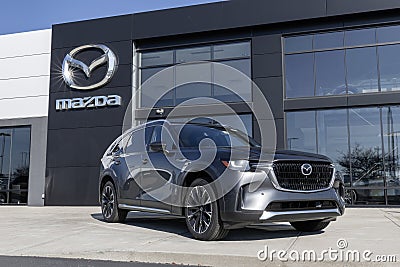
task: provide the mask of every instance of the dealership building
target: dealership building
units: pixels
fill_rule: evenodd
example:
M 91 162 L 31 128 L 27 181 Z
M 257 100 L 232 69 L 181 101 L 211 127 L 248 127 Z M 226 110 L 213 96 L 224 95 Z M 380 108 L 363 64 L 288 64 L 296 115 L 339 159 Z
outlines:
M 400 2 L 393 0 L 287 0 L 275 1 L 253 0 L 237 0 L 54 25 L 51 29 L 0 36 L 0 204 L 15 204 L 36 206 L 51 205 L 98 205 L 98 179 L 101 157 L 106 149 L 122 132 L 128 120 L 134 125 L 149 120 L 167 118 L 177 106 L 188 114 L 192 113 L 201 116 L 234 116 L 206 103 L 184 105 L 185 101 L 200 97 L 213 98 L 228 105 L 239 116 L 250 134 L 256 139 L 260 139 L 257 121 L 252 111 L 255 104 L 254 87 L 258 87 L 266 98 L 273 113 L 273 120 L 277 129 L 276 143 L 278 149 L 290 149 L 319 153 L 329 156 L 343 175 L 348 191 L 347 202 L 354 205 L 400 205 L 400 163 L 399 159 L 400 113 Z M 223 77 L 212 67 L 205 67 L 197 75 L 209 79 L 211 83 L 196 82 L 180 85 L 181 67 L 207 63 L 223 64 L 238 70 L 252 80 L 255 84 L 231 77 Z M 240 89 L 240 95 L 213 83 L 218 79 Z M 160 77 L 138 90 L 155 75 Z

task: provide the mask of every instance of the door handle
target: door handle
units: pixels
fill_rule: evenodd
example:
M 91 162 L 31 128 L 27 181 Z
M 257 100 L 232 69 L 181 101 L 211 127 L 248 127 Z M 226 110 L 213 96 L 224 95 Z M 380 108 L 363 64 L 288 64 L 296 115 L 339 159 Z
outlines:
M 146 158 L 144 159 L 142 159 L 142 163 L 145 164 L 149 163 L 148 162 L 148 159 Z
M 113 157 L 112 160 L 116 165 L 120 165 L 121 162 L 119 158 Z

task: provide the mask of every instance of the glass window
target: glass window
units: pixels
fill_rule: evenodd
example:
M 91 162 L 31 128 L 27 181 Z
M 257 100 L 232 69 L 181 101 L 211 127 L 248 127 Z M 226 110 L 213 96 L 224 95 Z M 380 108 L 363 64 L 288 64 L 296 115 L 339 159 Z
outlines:
M 350 94 L 379 92 L 378 81 L 377 66 L 376 47 L 368 47 L 364 48 L 348 49 L 346 52 L 347 73 L 348 93 Z
M 149 144 L 154 143 L 162 143 L 166 145 L 166 149 L 169 150 L 175 149 L 176 147 L 174 144 L 173 137 L 172 139 L 171 135 L 165 127 L 164 129 L 161 125 L 151 128 L 153 129 L 152 134 L 150 139 Z
M 305 97 L 314 96 L 314 55 L 311 53 L 302 54 L 290 55 L 285 56 L 285 73 L 286 93 L 286 97 L 288 98 Z
M 344 37 L 344 32 L 332 32 L 328 33 L 314 34 L 314 50 L 320 49 L 339 48 L 343 47 Z
M 20 127 L 18 128 L 0 128 L 0 204 L 26 204 L 28 195 L 29 172 L 30 160 L 30 127 Z
M 345 76 L 345 67 L 344 50 L 338 50 L 332 51 L 319 52 L 315 54 L 315 61 L 316 83 L 316 95 L 320 96 L 325 95 L 337 95 L 346 93 Z
M 172 68 L 164 69 L 166 68 L 148 68 L 141 70 L 142 83 L 141 92 L 141 107 L 151 107 L 174 106 L 174 73 Z M 151 79 L 149 78 L 154 77 Z
M 287 53 L 305 51 L 311 51 L 313 48 L 313 36 L 311 35 L 303 35 L 305 36 L 288 37 L 284 39 L 285 51 Z
M 397 42 L 399 41 L 400 31 L 400 26 L 391 26 L 387 27 L 383 27 L 377 28 L 377 38 L 379 43 L 393 42 Z
M 381 133 L 381 125 L 380 112 L 379 108 L 365 108 L 363 109 L 350 109 L 349 112 L 350 136 L 350 158 L 343 158 L 344 164 L 349 165 L 352 179 L 352 187 L 384 187 L 384 173 L 382 152 Z M 374 190 L 365 191 L 359 190 L 357 193 L 357 202 L 385 202 L 384 199 L 383 190 L 373 191 Z
M 155 66 L 173 64 L 174 62 L 174 54 L 172 50 L 170 51 L 153 52 L 147 53 L 142 53 L 141 56 L 141 67 Z
M 345 180 L 349 181 L 350 174 L 348 166 L 345 164 L 343 164 L 343 158 L 347 158 L 349 153 L 348 144 L 347 110 L 326 110 L 322 111 L 317 111 L 317 118 L 318 140 L 318 153 L 322 154 L 327 156 L 333 160 L 337 169 L 343 173 Z
M 382 117 L 384 135 L 383 133 L 384 141 L 385 161 L 386 181 L 387 187 L 395 187 L 387 191 L 388 200 L 389 204 L 400 204 L 400 154 L 399 149 L 400 141 L 399 143 L 400 131 L 400 107 L 395 106 L 393 107 L 387 107 L 383 108 L 383 119 Z
M 214 48 L 214 59 L 218 60 L 223 59 L 235 58 L 242 57 L 250 57 L 250 53 L 251 49 L 250 46 L 250 42 L 246 42 L 244 43 L 237 43 L 231 44 L 215 45 Z
M 378 47 L 379 59 L 380 78 L 381 84 L 381 91 L 395 91 L 400 90 L 400 45 L 388 45 L 386 46 L 382 46 Z
M 211 60 L 211 46 L 207 46 L 203 47 L 191 48 L 185 49 L 181 49 L 176 51 L 176 57 L 177 63 L 181 63 L 194 62 L 200 61 Z
M 237 95 L 233 92 L 216 84 L 214 86 L 214 97 L 219 100 L 226 102 L 230 102 L 251 101 L 252 97 L 251 96 L 252 81 L 251 80 L 251 63 L 250 59 L 243 59 L 241 60 L 237 60 L 225 61 L 221 63 L 238 70 L 247 76 L 248 78 L 246 79 L 239 75 L 237 76 L 229 76 L 224 73 L 219 73 L 214 69 L 213 75 L 215 83 L 219 83 L 222 84 L 228 88 L 235 88 L 235 89 L 239 95 Z
M 212 75 L 211 64 L 207 63 L 197 63 L 195 64 L 190 64 L 180 65 L 176 66 L 176 85 L 178 85 L 176 88 L 176 106 L 186 101 L 194 98 L 203 97 L 211 97 L 212 87 Z M 184 103 L 190 105 L 201 104 L 196 102 L 197 100 L 192 101 L 194 102 Z
M 306 111 L 304 112 L 293 112 L 287 113 L 287 145 L 288 149 L 315 153 L 317 152 L 316 143 L 316 134 L 315 115 L 315 111 Z
M 376 31 L 375 27 L 370 29 L 366 29 L 347 31 L 345 33 L 345 46 L 357 46 L 362 45 L 375 44 L 376 42 Z

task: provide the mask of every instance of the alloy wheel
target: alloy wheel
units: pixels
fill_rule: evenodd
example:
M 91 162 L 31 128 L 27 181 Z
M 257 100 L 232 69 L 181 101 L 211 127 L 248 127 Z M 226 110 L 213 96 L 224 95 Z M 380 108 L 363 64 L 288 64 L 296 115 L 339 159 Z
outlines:
M 186 205 L 187 207 L 187 219 L 192 229 L 198 234 L 202 234 L 208 230 L 212 221 L 212 207 L 210 194 L 207 191 L 204 186 L 197 186 L 192 188 L 188 196 Z
M 112 215 L 114 211 L 115 205 L 115 200 L 114 191 L 112 187 L 108 185 L 103 189 L 102 198 L 102 211 L 105 218 L 107 219 L 111 218 Z

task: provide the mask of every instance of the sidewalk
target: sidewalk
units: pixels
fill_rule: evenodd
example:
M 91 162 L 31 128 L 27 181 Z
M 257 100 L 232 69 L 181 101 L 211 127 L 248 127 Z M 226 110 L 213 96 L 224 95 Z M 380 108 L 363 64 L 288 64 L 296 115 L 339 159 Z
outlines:
M 0 207 L 0 255 L 75 258 L 162 263 L 170 263 L 213 266 L 288 266 L 290 262 L 272 261 L 260 261 L 257 257 L 258 252 L 268 246 L 269 251 L 274 250 L 296 251 L 313 250 L 319 253 L 330 248 L 338 250 L 337 243 L 339 239 L 344 239 L 348 249 L 361 251 L 370 250 L 374 255 L 397 255 L 397 261 L 400 261 L 400 209 L 379 208 L 348 208 L 345 215 L 334 222 L 322 233 L 302 233 L 295 231 L 289 224 L 270 224 L 232 231 L 224 241 L 204 242 L 191 239 L 183 220 L 140 213 L 131 213 L 125 224 L 108 224 L 101 221 L 100 209 L 96 207 Z M 346 266 L 377 266 L 377 263 L 346 263 Z M 331 262 L 327 257 L 325 266 L 343 266 L 344 262 Z M 319 262 L 313 263 L 307 262 L 300 264 L 297 261 L 296 266 L 322 266 Z M 381 266 L 397 265 L 393 263 Z

